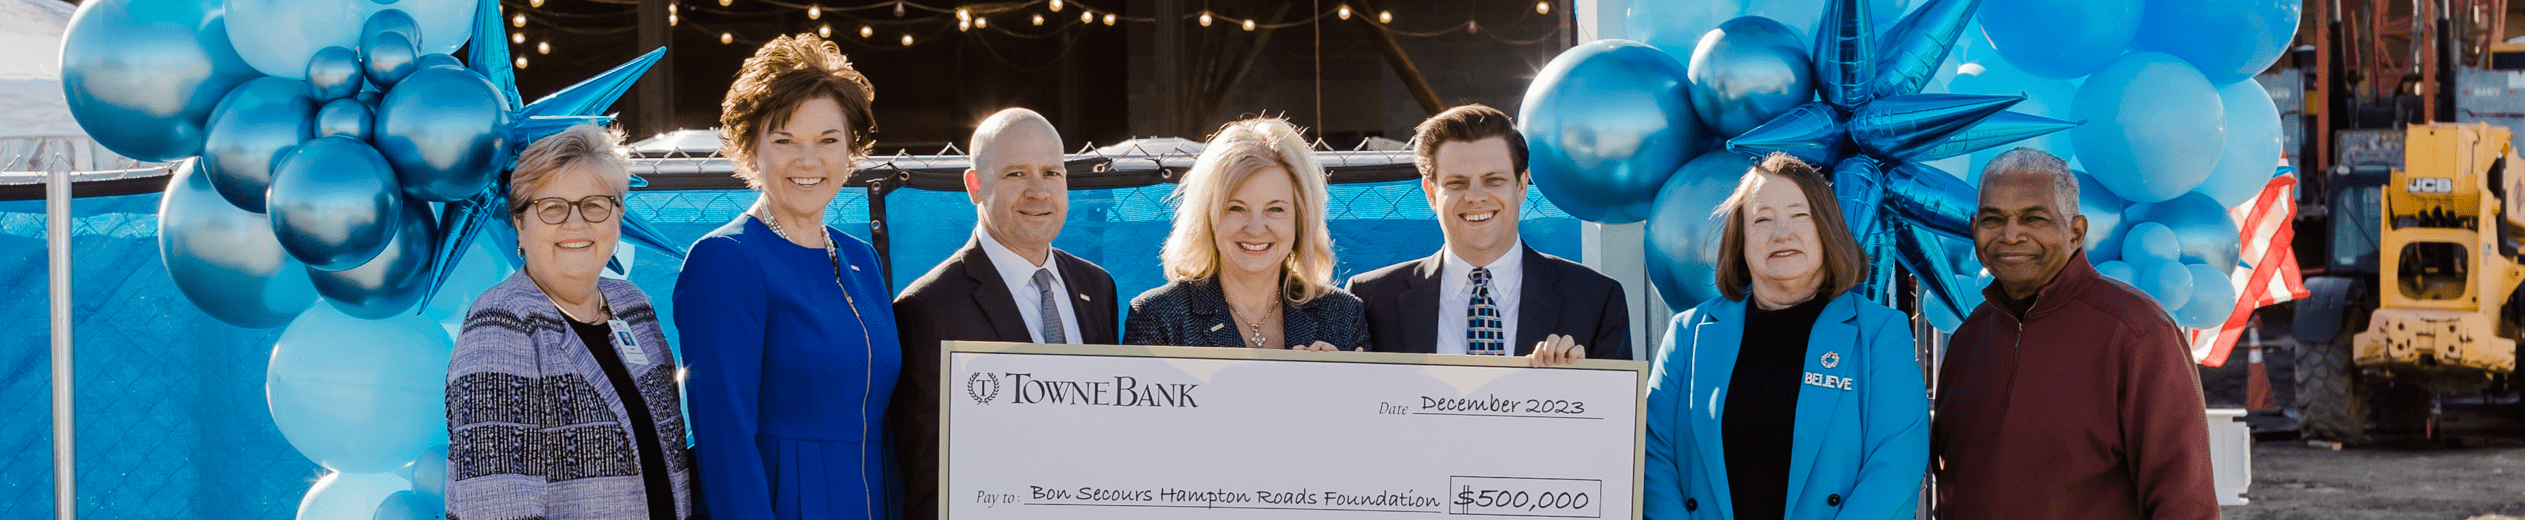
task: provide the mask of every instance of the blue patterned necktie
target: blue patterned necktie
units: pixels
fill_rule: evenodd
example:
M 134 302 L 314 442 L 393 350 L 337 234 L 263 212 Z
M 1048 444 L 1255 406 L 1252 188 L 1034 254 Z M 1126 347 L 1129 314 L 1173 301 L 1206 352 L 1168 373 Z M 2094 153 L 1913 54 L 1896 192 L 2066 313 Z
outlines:
M 1470 276 L 1473 287 L 1473 295 L 1468 310 L 1466 334 L 1468 353 L 1475 355 L 1505 355 L 1502 318 L 1492 295 L 1490 272 L 1485 268 L 1478 267 L 1471 270 Z
M 1039 334 L 1047 344 L 1064 344 L 1068 343 L 1060 315 L 1056 306 L 1060 300 L 1052 289 L 1053 276 L 1048 268 L 1040 268 L 1033 274 L 1032 281 L 1038 291 L 1038 310 L 1040 318 Z

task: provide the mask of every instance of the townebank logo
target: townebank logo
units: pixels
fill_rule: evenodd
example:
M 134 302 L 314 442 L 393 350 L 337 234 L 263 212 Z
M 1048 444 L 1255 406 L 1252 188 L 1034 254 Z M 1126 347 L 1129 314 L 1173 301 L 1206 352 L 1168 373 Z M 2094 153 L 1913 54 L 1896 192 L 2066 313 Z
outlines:
M 1041 378 L 1032 373 L 998 373 L 976 372 L 969 375 L 966 382 L 967 395 L 977 403 L 985 405 L 1000 402 L 1004 393 L 1007 404 L 1024 405 L 1051 405 L 1182 408 L 1199 407 L 1194 392 L 1200 384 L 1144 381 L 1135 376 L 1119 375 L 1104 379 L 1066 380 Z

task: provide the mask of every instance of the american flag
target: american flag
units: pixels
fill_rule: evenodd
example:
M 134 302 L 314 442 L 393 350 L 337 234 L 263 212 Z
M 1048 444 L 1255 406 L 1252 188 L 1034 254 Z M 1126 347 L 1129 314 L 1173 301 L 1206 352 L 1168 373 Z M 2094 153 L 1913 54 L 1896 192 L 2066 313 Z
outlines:
M 2241 265 L 2229 279 L 2239 296 L 2233 310 L 2221 326 L 2215 329 L 2192 329 L 2187 331 L 2195 360 L 2205 366 L 2220 367 L 2227 361 L 2231 350 L 2248 325 L 2254 309 L 2308 296 L 2292 247 L 2293 233 L 2292 223 L 2296 210 L 2294 192 L 2299 181 L 2294 173 L 2283 171 L 2269 182 L 2255 199 L 2229 210 L 2240 226 Z

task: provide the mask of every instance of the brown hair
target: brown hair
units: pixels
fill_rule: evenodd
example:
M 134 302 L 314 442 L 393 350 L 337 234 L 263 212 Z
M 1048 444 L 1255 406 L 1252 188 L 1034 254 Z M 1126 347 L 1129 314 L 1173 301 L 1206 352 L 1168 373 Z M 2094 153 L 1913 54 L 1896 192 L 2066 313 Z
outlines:
M 1480 104 L 1468 104 L 1444 111 L 1422 122 L 1416 127 L 1414 139 L 1418 142 L 1413 163 L 1423 178 L 1434 178 L 1435 154 L 1441 144 L 1449 142 L 1471 142 L 1495 137 L 1503 139 L 1508 148 L 1514 172 L 1520 179 L 1527 174 L 1527 143 L 1508 115 L 1497 109 Z
M 868 80 L 855 69 L 834 43 L 809 34 L 783 36 L 764 45 L 744 64 L 722 103 L 721 154 L 734 162 L 737 177 L 758 188 L 760 183 L 753 169 L 753 152 L 762 131 L 784 125 L 798 106 L 817 98 L 830 98 L 840 106 L 849 128 L 852 154 L 865 157 L 873 147 L 876 128 L 871 112 L 874 91 Z
M 1819 172 L 1801 160 L 1784 153 L 1774 152 L 1746 172 L 1735 191 L 1716 210 L 1726 215 L 1716 268 L 1717 287 L 1724 297 L 1732 301 L 1742 301 L 1748 296 L 1752 279 L 1744 259 L 1745 241 L 1743 210 L 1762 176 L 1768 175 L 1789 181 L 1802 191 L 1819 238 L 1823 279 L 1815 297 L 1829 299 L 1840 295 L 1859 283 L 1868 274 L 1867 258 L 1849 231 L 1831 187 Z

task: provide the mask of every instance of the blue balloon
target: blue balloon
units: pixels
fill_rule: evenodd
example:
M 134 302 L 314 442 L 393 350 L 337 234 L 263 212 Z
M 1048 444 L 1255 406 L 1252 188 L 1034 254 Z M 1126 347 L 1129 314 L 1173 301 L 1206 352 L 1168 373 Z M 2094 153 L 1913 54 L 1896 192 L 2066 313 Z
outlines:
M 118 154 L 143 161 L 171 161 L 200 154 L 209 119 L 220 99 L 239 85 L 260 75 L 231 48 L 218 0 L 94 0 L 79 5 L 60 43 L 61 82 L 71 115 L 94 141 Z
M 1814 36 L 1813 77 L 1822 100 L 1842 110 L 1856 110 L 1877 97 L 1872 84 L 1877 77 L 1878 25 L 1871 19 L 1868 0 L 1826 0 L 1827 9 Z
M 451 55 L 436 53 L 420 55 L 415 61 L 415 70 L 433 68 L 450 68 L 464 70 L 468 70 L 464 63 Z
M 427 449 L 408 466 L 409 479 L 413 484 L 412 491 L 428 504 L 443 504 L 447 482 L 448 446 L 440 445 Z
M 409 493 L 410 482 L 390 474 L 360 474 L 332 472 L 320 478 L 301 500 L 295 518 L 299 520 L 370 519 L 386 500 L 398 493 Z
M 198 161 L 186 160 L 175 166 L 158 207 L 158 245 L 162 260 L 170 277 L 185 297 L 210 316 L 228 324 L 249 328 L 270 328 L 284 325 L 315 302 L 316 292 L 302 272 L 304 267 L 282 248 L 265 215 L 238 209 L 217 194 L 206 175 L 199 170 Z
M 1812 164 L 1836 164 L 1852 153 L 1848 128 L 1848 117 L 1840 110 L 1825 103 L 1817 102 L 1797 106 L 1765 123 L 1725 140 L 1727 150 L 1741 155 L 1758 156 L 1774 152 L 1786 153 Z
M 264 74 L 293 79 L 304 79 L 310 59 L 320 49 L 333 46 L 350 47 L 355 46 L 365 14 L 364 2 L 336 0 L 226 0 L 226 14 L 231 28 L 230 41 L 246 62 Z
M 417 32 L 406 35 L 415 42 L 415 48 L 424 53 L 452 54 L 465 45 L 476 33 L 472 24 L 479 8 L 497 9 L 497 1 L 455 0 L 399 0 L 373 3 L 360 2 L 369 6 L 368 18 L 372 20 L 391 11 L 402 19 L 395 22 L 412 28 Z M 490 34 L 484 36 L 485 41 L 495 41 L 506 35 Z
M 381 156 L 366 144 L 343 136 L 316 138 L 297 148 L 277 168 L 270 190 L 271 225 L 286 250 L 315 270 L 337 271 L 357 267 L 378 256 L 395 239 L 405 207 L 394 173 Z
M 2009 0 L 1986 2 L 1980 10 L 1978 18 L 1992 47 L 2008 61 L 2026 72 L 2047 78 L 2070 79 L 2094 73 L 2127 51 L 2141 24 L 2143 0 Z
M 1958 72 L 1950 81 L 1948 88 L 1951 93 L 1968 94 L 2024 96 L 2024 100 L 2010 107 L 2011 112 L 2057 120 L 2079 121 L 2072 107 L 2079 89 L 2070 81 L 2037 77 L 2015 69 L 1988 51 L 1970 61 L 1957 66 Z M 1985 149 L 1968 154 L 1971 167 L 1954 172 L 1977 184 L 1983 166 L 2000 154 L 2018 147 L 2028 147 L 2047 152 L 2066 161 L 2078 157 L 2070 132 L 2057 132 L 2009 144 Z
M 2136 287 L 2157 300 L 2161 308 L 2170 310 L 2181 308 L 2195 291 L 2192 287 L 2192 272 L 2181 263 L 2172 261 L 2151 261 L 2139 264 L 2138 271 L 2139 283 Z
M 1943 305 L 1921 305 L 1921 314 L 1938 330 L 1951 333 L 1959 327 L 1965 314 L 1968 315 L 1984 303 L 1984 297 L 1980 290 L 1988 285 L 1989 280 L 1984 276 L 1958 274 L 1951 277 L 1953 285 L 1962 289 L 1957 293 L 1966 300 L 1958 305 L 1962 310 L 1962 316 Z
M 202 165 L 223 197 L 240 208 L 256 212 L 266 211 L 265 198 L 277 163 L 292 147 L 313 137 L 316 102 L 310 95 L 310 87 L 303 81 L 265 76 L 243 84 L 222 99 L 210 122 L 202 156 Z
M 341 136 L 365 141 L 369 140 L 372 134 L 374 115 L 370 106 L 354 97 L 334 100 L 326 103 L 318 109 L 315 120 L 315 133 L 316 137 L 333 136 Z
M 1733 137 L 1759 126 L 1802 104 L 1814 99 L 1816 86 L 1810 57 L 1797 31 L 1769 18 L 1749 16 L 1728 20 L 1703 36 L 1693 51 L 1687 71 L 1689 98 L 1699 119 L 1722 138 Z
M 1520 131 L 1529 138 L 1530 172 L 1534 185 L 1556 205 L 1581 220 L 1608 223 L 1629 223 L 1646 218 L 1659 186 L 1682 163 L 1709 144 L 1684 97 L 1682 66 L 1668 55 L 1644 44 L 1621 40 L 1603 40 L 1582 44 L 1553 59 L 1537 76 L 1525 96 L 1519 119 Z
M 1801 41 L 1808 41 L 1812 37 L 1823 32 L 1824 16 L 1830 8 L 1828 0 L 1744 0 L 1743 16 L 1760 16 L 1778 21 L 1790 28 Z M 1890 27 L 1915 4 L 1914 0 L 1869 0 L 1872 25 L 1879 28 Z
M 2100 275 L 2137 287 L 2137 270 L 2129 263 L 2118 259 L 2095 264 L 2095 268 Z
M 307 82 L 311 87 L 311 94 L 320 102 L 352 97 L 362 89 L 364 78 L 360 59 L 356 52 L 349 48 L 339 46 L 322 48 L 309 60 L 306 73 Z
M 396 31 L 391 23 L 381 23 L 381 20 L 391 20 L 400 16 L 400 11 L 389 10 L 372 17 L 359 42 L 364 76 L 372 83 L 384 87 L 391 87 L 418 68 L 419 54 L 407 33 Z M 389 16 L 385 13 L 393 13 L 399 16 Z
M 2224 142 L 2219 159 L 2206 180 L 2194 190 L 2208 195 L 2222 206 L 2233 207 L 2252 201 L 2274 176 L 2284 149 L 2278 110 L 2268 93 L 2257 81 L 2242 81 L 2218 89 L 2224 115 Z
M 2236 289 L 2223 271 L 2204 264 L 2187 264 L 2186 268 L 2191 271 L 2194 291 L 2184 306 L 2173 314 L 2178 324 L 2186 328 L 2207 329 L 2220 327 L 2234 312 L 2237 298 Z
M 2087 219 L 2088 225 L 2083 245 L 2093 261 L 2104 261 L 2119 258 L 2120 247 L 2106 249 L 2101 247 L 2121 228 L 2126 202 L 2114 195 L 2091 176 L 2082 171 L 2072 170 L 2079 183 L 2079 214 Z
M 1902 17 L 1898 23 L 1886 28 L 1875 77 L 1869 81 L 1875 98 L 1922 93 L 1927 86 L 1945 84 L 1938 77 L 1948 56 L 1966 35 L 1965 30 L 1981 2 L 1977 0 L 1924 0 L 1918 9 Z M 1979 38 L 1975 32 L 1968 37 Z
M 467 70 L 427 66 L 403 79 L 377 108 L 373 141 L 400 178 L 403 193 L 416 199 L 445 202 L 469 197 L 487 187 L 512 158 L 512 142 L 507 138 L 512 116 L 499 90 L 488 80 Z M 1543 164 L 1533 167 L 1540 185 Z
M 2191 193 L 2163 203 L 2134 204 L 2124 211 L 2126 221 L 2162 223 L 2173 231 L 2181 243 L 2182 262 L 2206 264 L 2232 273 L 2241 256 L 2239 227 L 2227 210 L 2205 195 Z
M 1853 112 L 1849 126 L 1850 139 L 1862 150 L 1870 154 L 1901 158 L 1938 146 L 1948 138 L 1969 129 L 2021 101 L 2022 97 L 1961 94 L 1913 94 L 1876 100 Z
M 274 345 L 266 379 L 267 399 L 275 426 L 304 457 L 333 470 L 349 473 L 377 473 L 409 489 L 409 483 L 388 473 L 416 459 L 428 448 L 446 443 L 445 380 L 453 343 L 444 326 L 421 316 L 407 315 L 381 320 L 364 320 L 345 315 L 327 305 L 310 309 L 284 330 Z
M 443 504 L 430 502 L 414 491 L 407 490 L 393 493 L 384 498 L 377 507 L 371 520 L 436 520 L 443 516 Z M 418 486 L 417 480 L 413 485 Z
M 413 308 L 430 279 L 430 262 L 436 234 L 436 222 L 428 203 L 405 200 L 399 224 L 388 245 L 372 259 L 356 267 L 339 271 L 310 270 L 309 274 L 317 290 L 338 310 L 360 319 L 380 319 L 404 313 Z
M 1719 242 L 1726 216 L 1712 213 L 1734 190 L 1755 161 L 1744 156 L 1722 151 L 1712 151 L 1701 155 L 1673 173 L 1661 189 L 1645 231 L 1645 257 L 1652 284 L 1670 309 L 1684 309 L 1721 295 L 1714 282 Z
M 2181 244 L 2172 229 L 2160 223 L 2154 222 L 2138 222 L 2125 232 L 2120 258 L 2131 262 L 2142 263 L 2165 261 L 2175 261 L 2181 258 Z
M 1720 22 L 1743 15 L 1743 0 L 1708 0 L 1704 1 L 1650 1 L 1629 3 L 1625 19 L 1626 38 L 1649 44 L 1681 60 L 1688 59 L 1704 34 L 1718 26 Z
M 2088 122 L 2070 131 L 2086 169 L 2121 198 L 2136 202 L 2163 202 L 2192 190 L 2207 178 L 2218 160 L 2223 144 L 2224 115 L 2216 90 L 2191 66 L 2167 54 L 2141 51 L 2124 56 L 2085 80 L 2074 101 L 2077 118 Z
M 2298 28 L 2302 8 L 2299 0 L 2146 0 L 2141 28 L 2132 42 L 2134 49 L 2163 52 L 2177 56 L 2194 65 L 2215 85 L 2224 85 L 2245 80 L 2266 70 L 2287 50 Z

